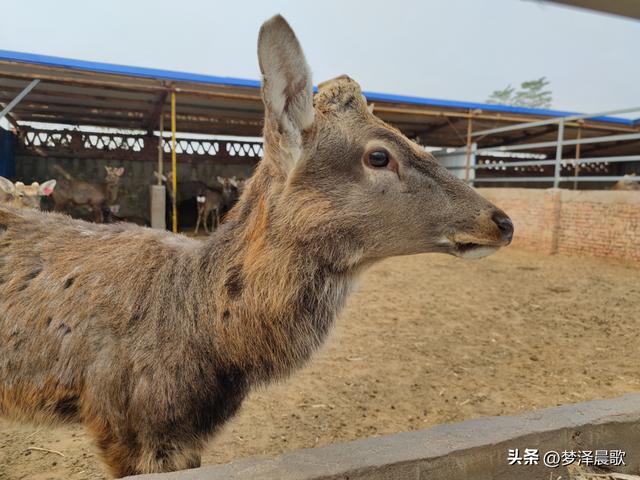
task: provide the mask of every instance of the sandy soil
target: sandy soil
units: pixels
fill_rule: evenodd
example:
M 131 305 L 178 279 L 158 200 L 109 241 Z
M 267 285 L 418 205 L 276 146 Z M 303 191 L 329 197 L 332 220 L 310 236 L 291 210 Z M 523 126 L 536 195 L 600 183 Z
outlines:
M 309 366 L 285 382 L 252 393 L 239 414 L 210 444 L 203 457 L 205 465 L 247 456 L 271 456 L 289 450 L 414 429 L 488 415 L 509 414 L 542 407 L 615 396 L 640 389 L 640 350 L 638 346 L 640 291 L 640 267 L 593 259 L 552 257 L 510 249 L 478 262 L 433 255 L 391 259 L 368 271 L 326 345 Z M 13 424 L 0 419 L 0 479 L 105 479 L 91 440 L 79 426 L 44 429 Z M 57 450 L 63 455 L 34 450 L 29 447 Z

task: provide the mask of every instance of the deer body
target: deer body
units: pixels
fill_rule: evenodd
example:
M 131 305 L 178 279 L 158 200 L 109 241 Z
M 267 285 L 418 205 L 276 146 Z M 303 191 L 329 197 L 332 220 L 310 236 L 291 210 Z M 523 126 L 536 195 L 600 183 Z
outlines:
M 105 167 L 107 173 L 107 177 L 104 184 L 96 184 L 76 179 L 71 176 L 60 166 L 56 165 L 55 168 L 63 175 L 59 180 L 59 185 L 52 197 L 54 202 L 55 210 L 63 211 L 71 205 L 76 206 L 88 206 L 94 214 L 94 218 L 96 222 L 100 223 L 104 222 L 103 209 L 113 206 L 117 200 L 120 178 L 124 172 L 124 168 L 119 168 Z
M 513 228 L 507 216 L 437 164 L 427 153 L 370 113 L 358 85 L 346 76 L 321 85 L 314 100 L 310 73 L 296 37 L 282 17 L 274 17 L 262 27 L 258 44 L 265 106 L 265 155 L 232 212 L 206 242 L 130 225 L 96 225 L 55 214 L 0 207 L 0 413 L 18 418 L 80 420 L 91 430 L 105 461 L 115 475 L 176 470 L 200 465 L 200 451 L 208 438 L 235 413 L 252 386 L 285 377 L 305 363 L 326 337 L 357 276 L 372 264 L 388 256 L 437 251 L 462 256 L 483 256 L 510 242 Z
M 612 190 L 627 191 L 635 191 L 640 190 L 640 178 L 637 178 L 635 173 L 630 174 L 625 174 L 623 179 L 619 180 L 612 186 Z
M 212 227 L 211 230 L 218 227 L 220 223 L 220 217 L 224 204 L 224 198 L 222 193 L 206 187 L 197 197 L 197 202 L 198 216 L 194 233 L 198 233 L 200 223 L 204 225 L 205 232 L 209 233 L 208 222 L 210 217 L 213 213 Z
M 19 419 L 82 421 L 93 434 L 115 476 L 144 472 L 173 470 L 199 466 L 199 452 L 207 438 L 236 411 L 250 386 L 283 376 L 306 361 L 325 336 L 337 311 L 341 307 L 355 272 L 329 266 L 321 254 L 313 263 L 308 257 L 295 258 L 285 243 L 287 232 L 271 233 L 282 237 L 282 245 L 263 251 L 259 263 L 253 256 L 266 231 L 257 234 L 247 228 L 260 221 L 264 212 L 254 212 L 249 223 L 236 218 L 222 225 L 205 244 L 162 232 L 131 226 L 103 226 L 75 220 L 53 213 L 36 215 L 15 210 L 1 210 L 0 225 L 10 226 L 1 234 L 2 242 L 38 244 L 38 254 L 26 260 L 1 250 L 0 278 L 9 280 L 0 284 L 0 339 L 0 413 Z M 283 298 L 283 286 L 297 286 Z M 77 298 L 92 299 L 79 306 Z

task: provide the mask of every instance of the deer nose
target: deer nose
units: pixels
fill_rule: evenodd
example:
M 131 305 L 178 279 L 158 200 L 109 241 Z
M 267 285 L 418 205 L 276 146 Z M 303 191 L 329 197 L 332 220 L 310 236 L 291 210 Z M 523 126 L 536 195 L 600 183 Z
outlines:
M 501 233 L 502 239 L 508 243 L 510 243 L 513 237 L 514 228 L 513 223 L 509 217 L 503 212 L 498 210 L 492 215 L 492 219 L 496 224 Z

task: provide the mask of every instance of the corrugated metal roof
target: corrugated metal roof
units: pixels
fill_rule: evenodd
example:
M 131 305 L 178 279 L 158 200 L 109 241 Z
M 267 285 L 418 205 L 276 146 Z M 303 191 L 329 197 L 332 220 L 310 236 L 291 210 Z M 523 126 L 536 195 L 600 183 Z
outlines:
M 34 121 L 75 125 L 112 127 L 150 131 L 158 129 L 160 112 L 164 111 L 164 125 L 169 126 L 169 90 L 178 92 L 177 124 L 179 132 L 250 136 L 261 136 L 263 112 L 259 81 L 127 66 L 0 50 L 0 103 L 8 103 L 35 77 L 41 81 L 12 111 L 13 120 L 17 122 Z M 575 114 L 570 112 L 426 98 L 373 92 L 364 92 L 369 101 L 375 102 L 375 114 L 399 128 L 406 134 L 432 146 L 460 146 L 466 142 L 466 120 L 472 115 L 473 129 L 477 131 L 503 125 Z M 639 120 L 614 117 L 600 117 L 580 123 L 581 135 L 585 137 L 612 133 L 633 131 Z M 536 138 L 542 141 L 555 138 L 554 128 L 542 127 L 524 132 L 516 131 L 493 137 L 491 141 L 516 143 Z M 578 123 L 567 125 L 566 134 L 571 138 Z
M 260 88 L 260 81 L 256 80 L 199 74 L 175 71 L 88 61 L 52 56 L 10 51 L 0 49 L 0 61 L 18 62 L 111 74 L 147 78 L 170 82 L 186 82 L 239 87 Z M 448 100 L 364 91 L 365 95 L 369 100 L 453 108 L 491 111 L 518 114 L 556 117 L 574 115 L 579 113 L 575 112 L 504 105 Z M 640 120 L 640 118 L 634 120 L 618 117 L 604 116 L 593 119 L 600 121 L 630 125 Z

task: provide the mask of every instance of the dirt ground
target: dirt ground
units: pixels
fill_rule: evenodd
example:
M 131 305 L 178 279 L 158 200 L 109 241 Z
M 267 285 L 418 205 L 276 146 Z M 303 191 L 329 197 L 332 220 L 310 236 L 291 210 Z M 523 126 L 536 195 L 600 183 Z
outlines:
M 202 460 L 205 465 L 248 456 L 272 456 L 290 450 L 426 427 L 488 415 L 500 415 L 599 398 L 613 397 L 640 389 L 640 351 L 637 340 L 640 327 L 640 267 L 594 259 L 545 256 L 510 248 L 484 260 L 468 261 L 436 255 L 390 259 L 367 272 L 324 349 L 316 355 L 310 365 L 285 382 L 251 393 L 240 413 L 208 447 Z M 0 479 L 103 479 L 104 475 L 91 440 L 78 425 L 47 429 L 13 424 L 0 419 Z M 29 448 L 33 447 L 59 451 L 62 455 Z

